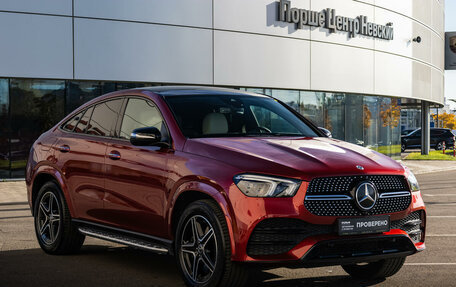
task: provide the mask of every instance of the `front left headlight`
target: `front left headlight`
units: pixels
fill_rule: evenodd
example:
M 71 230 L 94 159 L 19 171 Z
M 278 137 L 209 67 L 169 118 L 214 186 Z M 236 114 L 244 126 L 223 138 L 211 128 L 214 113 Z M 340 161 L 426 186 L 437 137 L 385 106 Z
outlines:
M 283 178 L 259 175 L 249 174 L 241 174 L 243 175 L 238 175 L 233 178 L 234 182 L 241 191 L 243 193 L 247 196 L 252 197 L 290 197 L 294 196 L 299 188 L 301 181 L 293 179 L 287 179 Z
M 407 179 L 409 186 L 412 192 L 415 191 L 419 191 L 420 189 L 418 182 L 416 178 L 413 173 L 409 170 L 408 172 Z

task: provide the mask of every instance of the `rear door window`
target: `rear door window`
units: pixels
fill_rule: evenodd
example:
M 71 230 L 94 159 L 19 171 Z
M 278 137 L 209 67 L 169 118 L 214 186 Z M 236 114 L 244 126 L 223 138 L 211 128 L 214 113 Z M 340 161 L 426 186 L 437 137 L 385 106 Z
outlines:
M 122 104 L 123 99 L 118 99 L 114 100 L 108 101 L 96 105 L 87 130 L 87 134 L 93 135 L 109 137 L 110 136 L 114 136 L 114 130 L 116 122 L 119 115 Z

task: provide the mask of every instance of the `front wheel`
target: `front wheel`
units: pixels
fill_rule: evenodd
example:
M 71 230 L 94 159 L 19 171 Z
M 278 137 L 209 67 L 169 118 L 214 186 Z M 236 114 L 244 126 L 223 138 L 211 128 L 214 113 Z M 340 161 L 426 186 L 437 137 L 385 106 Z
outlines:
M 78 251 L 84 242 L 85 236 L 80 233 L 75 225 L 71 221 L 70 213 L 64 197 L 58 185 L 53 182 L 48 182 L 42 186 L 38 193 L 37 197 L 34 203 L 35 229 L 36 234 L 39 245 L 46 253 L 53 254 L 68 254 Z
M 229 234 L 224 215 L 218 206 L 213 202 L 209 200 L 201 200 L 193 203 L 188 206 L 180 217 L 176 233 L 175 246 L 177 263 L 187 286 L 243 286 L 247 283 L 248 275 L 247 270 L 238 263 L 231 261 L 231 247 Z
M 375 262 L 360 264 L 341 265 L 343 269 L 354 278 L 365 279 L 379 279 L 388 277 L 392 276 L 398 272 L 402 267 L 405 261 L 405 257 L 399 257 L 397 258 L 386 259 Z

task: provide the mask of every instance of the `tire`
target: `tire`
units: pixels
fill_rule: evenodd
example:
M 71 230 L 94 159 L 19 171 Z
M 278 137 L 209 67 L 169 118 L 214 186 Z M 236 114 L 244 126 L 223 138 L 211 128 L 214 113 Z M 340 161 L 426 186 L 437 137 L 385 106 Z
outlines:
M 442 141 L 440 142 L 438 142 L 435 146 L 435 150 L 442 150 L 443 148 L 443 143 L 445 142 Z
M 405 152 L 406 148 L 405 144 L 401 144 L 401 152 Z
M 231 261 L 231 248 L 230 239 L 227 226 L 224 215 L 218 206 L 212 200 L 202 200 L 191 203 L 186 209 L 180 217 L 176 232 L 175 243 L 175 254 L 178 267 L 187 286 L 245 286 L 248 280 L 248 269 L 240 264 L 236 262 Z M 192 272 L 195 261 L 198 262 L 196 272 Z M 193 231 L 196 227 L 197 236 Z
M 40 188 L 34 204 L 34 213 L 35 231 L 39 245 L 46 253 L 53 254 L 69 254 L 77 252 L 84 242 L 85 236 L 80 233 L 77 228 L 72 222 L 69 210 L 62 192 L 57 184 L 53 182 L 48 182 Z
M 394 258 L 381 260 L 376 262 L 368 263 L 364 265 L 359 264 L 343 265 L 342 268 L 351 276 L 355 278 L 362 279 L 380 279 L 392 276 L 398 272 L 402 267 L 405 261 L 405 257 Z

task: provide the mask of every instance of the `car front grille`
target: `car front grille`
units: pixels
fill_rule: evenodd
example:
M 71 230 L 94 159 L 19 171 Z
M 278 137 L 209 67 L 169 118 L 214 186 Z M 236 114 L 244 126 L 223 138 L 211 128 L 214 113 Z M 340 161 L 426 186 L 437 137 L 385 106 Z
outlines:
M 362 176 L 351 176 L 333 177 L 315 178 L 309 184 L 306 194 L 306 198 L 304 202 L 306 208 L 310 213 L 320 216 L 351 216 L 374 215 L 398 212 L 407 209 L 411 202 L 411 195 L 405 177 L 392 175 L 364 175 Z M 375 185 L 378 191 L 379 197 L 374 207 L 368 211 L 362 211 L 356 206 L 355 201 L 352 196 L 351 192 L 361 181 L 369 181 Z
M 339 265 L 343 260 L 352 259 L 351 263 L 355 263 L 358 257 L 359 262 L 364 262 L 366 257 L 384 256 L 387 255 L 395 256 L 395 254 L 407 255 L 412 254 L 416 251 L 410 240 L 403 236 L 377 236 L 379 237 L 365 238 L 350 238 L 344 239 L 323 241 L 316 244 L 302 259 L 303 262 L 316 266 L 335 265 Z

